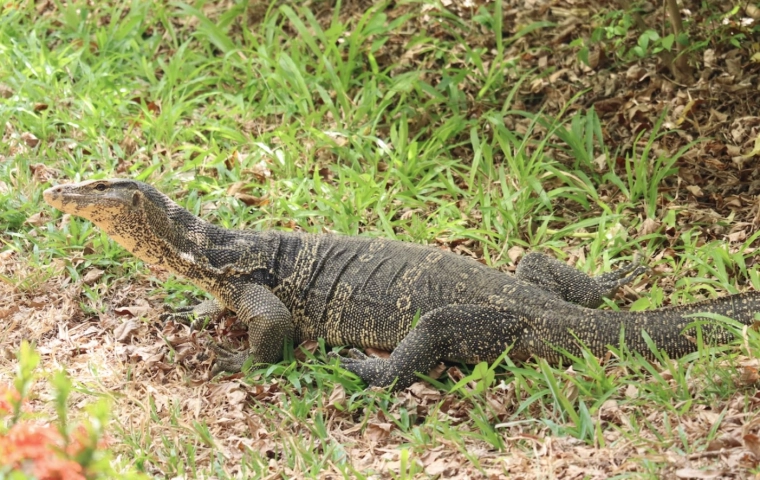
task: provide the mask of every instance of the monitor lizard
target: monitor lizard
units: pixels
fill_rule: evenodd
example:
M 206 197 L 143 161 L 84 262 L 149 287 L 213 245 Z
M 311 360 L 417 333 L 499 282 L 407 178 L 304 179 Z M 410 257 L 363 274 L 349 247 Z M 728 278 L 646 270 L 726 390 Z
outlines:
M 642 332 L 646 331 L 658 349 L 675 358 L 694 351 L 698 347 L 686 327 L 697 319 L 694 314 L 709 312 L 729 317 L 749 326 L 760 309 L 760 293 L 752 291 L 685 305 L 635 312 L 596 309 L 603 301 L 646 270 L 638 263 L 593 278 L 547 255 L 532 252 L 523 258 L 513 276 L 464 257 L 432 247 L 380 238 L 274 231 L 227 230 L 200 219 L 148 184 L 126 179 L 109 179 L 54 186 L 43 193 L 46 202 L 60 211 L 89 219 L 123 247 L 145 262 L 160 265 L 187 278 L 214 298 L 162 316 L 166 319 L 188 322 L 197 327 L 226 310 L 232 310 L 248 328 L 249 348 L 239 352 L 213 344 L 216 355 L 212 372 L 239 371 L 248 357 L 258 364 L 280 361 L 285 343 L 322 338 L 328 346 L 349 346 L 393 350 L 389 358 L 369 357 L 354 347 L 347 358 L 332 352 L 342 367 L 356 374 L 371 386 L 405 388 L 442 360 L 470 363 L 496 360 L 507 348 L 511 357 L 523 360 L 535 355 L 559 363 L 564 353 L 579 354 L 583 345 L 599 357 L 623 340 L 627 348 L 653 359 Z M 734 335 L 722 327 L 713 325 L 709 335 L 718 342 L 729 342 Z

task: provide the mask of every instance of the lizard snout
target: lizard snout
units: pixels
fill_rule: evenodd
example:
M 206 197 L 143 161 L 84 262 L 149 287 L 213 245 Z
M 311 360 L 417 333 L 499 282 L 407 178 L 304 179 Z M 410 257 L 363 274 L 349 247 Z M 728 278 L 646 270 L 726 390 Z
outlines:
M 45 190 L 43 193 L 43 197 L 46 203 L 52 206 L 57 208 L 59 203 L 60 203 L 63 195 L 63 189 L 64 189 L 62 185 L 58 185 Z

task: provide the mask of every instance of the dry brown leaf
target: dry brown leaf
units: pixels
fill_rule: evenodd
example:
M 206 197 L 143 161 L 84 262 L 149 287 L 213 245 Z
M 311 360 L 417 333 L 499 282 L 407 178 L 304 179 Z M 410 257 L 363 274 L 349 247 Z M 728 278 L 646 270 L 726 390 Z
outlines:
M 123 351 L 131 362 L 137 362 L 154 363 L 160 360 L 165 355 L 161 351 L 163 347 L 162 345 L 155 345 L 134 347 L 127 344 Z
M 432 387 L 426 382 L 415 382 L 407 389 L 411 394 L 418 399 L 427 403 L 434 403 L 439 401 L 442 397 L 441 393 L 439 390 Z
M 254 175 L 258 181 L 262 182 L 268 179 L 273 175 L 267 164 L 265 160 L 261 160 L 261 161 L 257 163 L 250 169 L 250 173 Z
M 247 392 L 243 389 L 238 384 L 234 384 L 236 388 L 230 388 L 226 393 L 226 399 L 229 406 L 241 405 L 241 406 L 245 405 L 245 402 L 247 398 Z
M 742 230 L 738 230 L 740 231 L 733 232 L 727 235 L 728 240 L 733 243 L 739 242 L 743 242 L 746 240 L 747 234 L 746 236 L 746 231 Z
M 716 470 L 700 470 L 692 468 L 684 468 L 678 469 L 675 473 L 677 478 L 690 479 L 712 479 L 717 478 L 722 476 L 724 472 Z
M 314 354 L 319 348 L 319 342 L 312 340 L 306 340 L 299 345 L 295 350 L 294 353 L 295 358 L 300 362 L 305 362 L 308 358 L 307 353 Z
M 739 377 L 736 381 L 737 386 L 748 386 L 756 384 L 760 380 L 760 376 L 757 368 L 749 366 L 741 367 L 741 373 Z
M 594 158 L 594 164 L 596 165 L 596 169 L 598 173 L 603 173 L 607 170 L 608 166 L 608 162 L 607 161 L 608 157 L 606 153 L 603 153 L 598 156 Z
M 234 170 L 236 166 L 240 165 L 240 155 L 237 150 L 233 150 L 232 154 L 225 160 L 225 165 L 228 170 Z M 243 184 L 243 182 L 235 182 L 228 190 L 228 194 L 232 195 L 236 192 L 230 192 L 236 185 Z
M 35 308 L 40 308 L 45 306 L 49 304 L 50 300 L 49 297 L 48 297 L 44 295 L 40 295 L 42 296 L 37 296 L 29 300 L 28 305 Z
M 389 438 L 393 425 L 392 423 L 382 422 L 384 423 L 373 422 L 369 422 L 364 433 L 365 440 L 366 439 L 373 442 L 385 442 Z
M 455 383 L 457 383 L 462 380 L 465 376 L 461 370 L 457 367 L 455 366 L 451 366 L 453 367 L 448 368 L 447 373 L 449 377 Z
M 409 220 L 416 215 L 424 213 L 423 209 L 413 208 L 403 209 L 399 217 L 402 220 Z M 446 243 L 451 241 L 444 239 L 439 239 L 435 239 L 440 243 Z
M 259 197 L 243 193 L 237 193 L 233 196 L 248 206 L 252 206 L 259 207 L 268 205 L 270 201 L 267 196 Z
M 37 146 L 40 142 L 40 140 L 33 134 L 29 132 L 23 132 L 20 136 L 21 139 L 28 147 L 33 148 Z
M 706 451 L 718 451 L 722 449 L 727 449 L 736 448 L 742 446 L 742 442 L 734 435 L 723 435 L 713 440 L 707 445 Z
M 128 343 L 132 334 L 138 331 L 141 326 L 140 322 L 133 320 L 129 320 L 122 323 L 114 329 L 113 333 L 115 338 L 119 342 L 124 343 Z
M 638 395 L 638 388 L 632 384 L 629 384 L 626 388 L 625 392 L 625 396 L 632 399 L 637 397 Z
M 327 403 L 326 408 L 341 411 L 345 411 L 346 409 L 345 401 L 346 397 L 346 393 L 345 390 L 341 384 L 337 384 L 337 386 L 333 388 Z
M 717 65 L 717 60 L 716 53 L 714 49 L 706 49 L 703 53 L 703 62 L 705 67 L 710 68 L 715 68 Z
M 93 285 L 104 276 L 104 271 L 97 268 L 90 268 L 84 276 L 82 280 L 84 284 L 89 285 Z
M 455 475 L 461 466 L 459 462 L 453 461 L 447 457 L 443 457 L 441 456 L 447 452 L 440 450 L 428 451 L 419 458 L 426 474 L 432 476 L 440 476 L 443 478 L 450 478 Z
M 639 229 L 638 235 L 647 235 L 655 233 L 659 230 L 661 226 L 661 222 L 655 219 L 650 218 L 646 218 L 642 223 Z
M 702 190 L 699 186 L 695 185 L 690 185 L 685 187 L 687 191 L 688 191 L 693 195 L 696 197 L 702 197 L 705 195 L 704 194 Z
M 0 308 L 0 319 L 4 319 L 13 314 L 17 312 L 18 312 L 19 308 L 18 305 L 10 305 L 10 306 L 2 308 Z
M 751 452 L 755 457 L 756 459 L 760 459 L 760 437 L 754 434 L 745 434 L 742 438 L 745 448 Z
M 522 258 L 525 254 L 525 248 L 518 246 L 513 246 L 507 250 L 507 255 L 510 260 L 515 263 Z
M 39 183 L 43 183 L 47 182 L 51 180 L 55 177 L 55 171 L 49 167 L 41 163 L 30 165 L 30 169 L 33 177 L 35 181 Z
M 427 376 L 433 379 L 437 379 L 441 377 L 441 376 L 446 371 L 447 367 L 443 362 L 439 363 L 429 371 Z
M 127 134 L 121 141 L 119 144 L 122 149 L 126 155 L 132 155 L 137 151 L 138 147 L 138 141 L 132 134 Z M 119 162 L 119 167 L 116 168 L 118 172 L 120 167 L 122 170 L 118 173 L 122 173 L 126 171 L 126 166 L 125 162 Z
M 637 64 L 633 64 L 626 72 L 626 77 L 629 81 L 634 82 L 639 82 L 648 76 L 647 70 L 643 67 Z
M 572 402 L 576 402 L 575 401 L 578 397 L 579 393 L 579 389 L 578 385 L 574 382 L 568 380 L 565 385 L 563 390 L 563 394 Z
M 142 317 L 147 315 L 151 310 L 151 306 L 147 305 L 135 305 L 119 307 L 115 308 L 114 312 L 119 315 L 131 315 L 135 317 Z
M 231 196 L 235 196 L 238 193 L 248 191 L 248 189 L 244 188 L 246 184 L 246 182 L 240 181 L 232 183 L 226 190 L 227 195 Z
M 45 224 L 48 220 L 48 218 L 44 211 L 42 211 L 34 214 L 27 218 L 25 222 L 27 224 L 35 226 L 40 226 Z

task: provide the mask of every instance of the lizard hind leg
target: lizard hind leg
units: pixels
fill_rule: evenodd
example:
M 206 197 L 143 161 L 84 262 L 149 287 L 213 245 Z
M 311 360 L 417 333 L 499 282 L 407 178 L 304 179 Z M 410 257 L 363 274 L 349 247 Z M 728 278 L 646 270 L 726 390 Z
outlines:
M 648 269 L 645 265 L 641 265 L 641 256 L 637 254 L 632 262 L 614 271 L 597 276 L 590 276 L 550 256 L 536 252 L 527 255 L 521 260 L 515 273 L 516 277 L 528 282 L 569 302 L 589 308 L 597 308 L 602 304 L 604 298 L 612 298 L 620 287 L 631 282 Z
M 418 380 L 417 372 L 427 374 L 440 360 L 461 361 L 467 363 L 476 363 L 480 361 L 493 361 L 506 349 L 517 342 L 525 327 L 522 322 L 492 306 L 476 305 L 449 305 L 429 312 L 421 317 L 416 327 L 411 330 L 387 359 L 370 357 L 355 349 L 351 349 L 349 359 L 332 352 L 328 356 L 340 359 L 341 367 L 354 373 L 371 386 L 384 387 L 392 386 L 396 390 L 404 389 Z

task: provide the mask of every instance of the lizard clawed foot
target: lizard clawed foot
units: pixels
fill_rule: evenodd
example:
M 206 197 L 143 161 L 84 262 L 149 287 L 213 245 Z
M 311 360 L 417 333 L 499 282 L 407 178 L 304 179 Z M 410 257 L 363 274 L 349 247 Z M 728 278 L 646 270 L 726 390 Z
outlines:
M 183 324 L 190 326 L 192 330 L 201 330 L 207 322 L 208 317 L 199 317 L 193 312 L 192 307 L 179 307 L 182 309 L 178 309 L 171 312 L 164 313 L 159 316 L 159 320 L 164 324 L 170 321 Z
M 158 319 L 164 323 L 170 321 L 190 325 L 192 330 L 200 330 L 211 321 L 218 319 L 224 313 L 224 309 L 214 300 L 208 300 L 192 306 L 179 307 L 175 309 L 167 306 L 164 307 L 167 312 L 160 315 Z
M 243 365 L 248 357 L 248 351 L 235 351 L 212 342 L 209 346 L 211 350 L 215 353 L 216 357 L 213 363 L 211 374 L 211 378 L 222 372 L 236 373 L 241 371 Z
M 328 352 L 328 358 L 333 359 L 337 359 L 341 362 L 341 366 L 344 367 L 345 365 L 361 363 L 367 361 L 375 359 L 381 360 L 380 357 L 374 356 L 369 356 L 360 350 L 356 348 L 350 348 L 348 352 L 348 356 L 343 356 L 336 352 Z
M 356 348 L 349 349 L 348 357 L 342 356 L 336 352 L 328 352 L 328 358 L 333 359 L 338 359 L 340 363 L 340 367 L 357 375 L 370 386 L 380 386 L 384 387 L 393 383 L 393 380 L 389 381 L 385 378 L 388 372 L 389 360 L 377 357 L 367 355 Z
M 611 272 L 600 275 L 595 278 L 602 288 L 607 292 L 604 296 L 611 298 L 617 291 L 621 287 L 630 283 L 642 274 L 648 271 L 649 267 L 641 264 L 644 256 L 637 252 L 631 262 Z

